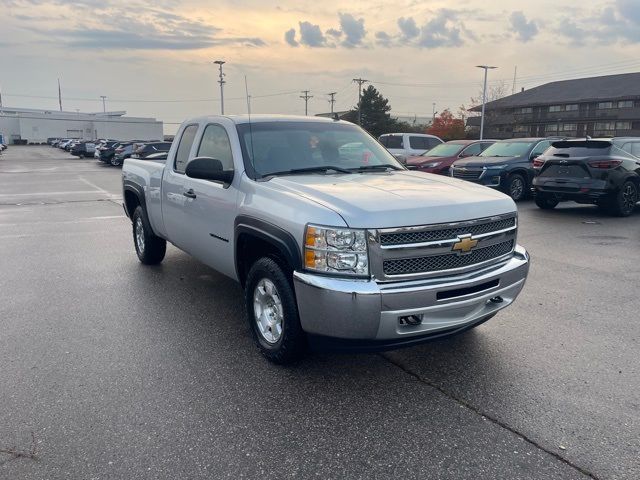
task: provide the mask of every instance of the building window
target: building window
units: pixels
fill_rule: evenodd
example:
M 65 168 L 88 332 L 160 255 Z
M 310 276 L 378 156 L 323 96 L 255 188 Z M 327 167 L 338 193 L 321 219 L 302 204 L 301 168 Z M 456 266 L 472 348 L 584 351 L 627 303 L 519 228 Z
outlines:
M 634 102 L 631 100 L 624 100 L 626 101 L 621 101 L 617 102 L 617 107 L 620 108 L 633 108 L 634 106 Z
M 526 133 L 528 134 L 530 130 L 528 125 L 517 125 L 513 127 L 513 132 L 518 133 Z
M 631 130 L 631 122 L 625 121 L 623 122 L 616 122 L 616 130 Z
M 566 131 L 564 132 L 571 131 L 577 131 L 577 124 L 563 124 L 561 127 L 562 131 Z
M 598 131 L 610 131 L 615 130 L 615 123 L 613 122 L 599 122 L 595 123 L 595 130 Z
M 597 104 L 597 108 L 600 109 L 609 109 L 613 108 L 613 102 L 600 102 Z
M 561 105 L 551 105 L 553 106 L 549 106 L 549 112 L 558 112 L 563 111 L 563 106 Z
M 577 111 L 579 108 L 578 104 L 567 104 L 569 105 L 565 105 L 565 111 Z
M 545 131 L 548 132 L 557 132 L 557 129 L 558 125 L 556 124 L 547 124 L 545 127 Z
M 529 114 L 533 112 L 533 108 L 531 107 L 524 107 L 520 108 L 517 108 L 515 111 L 516 114 Z

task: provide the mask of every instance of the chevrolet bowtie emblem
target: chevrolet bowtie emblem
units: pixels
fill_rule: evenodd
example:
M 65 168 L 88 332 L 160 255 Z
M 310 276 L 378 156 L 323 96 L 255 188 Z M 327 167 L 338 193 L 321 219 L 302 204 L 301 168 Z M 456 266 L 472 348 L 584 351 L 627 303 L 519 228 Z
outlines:
M 457 252 L 461 254 L 468 253 L 477 246 L 478 240 L 474 239 L 471 235 L 457 237 L 459 241 L 455 243 L 452 248 L 452 251 Z

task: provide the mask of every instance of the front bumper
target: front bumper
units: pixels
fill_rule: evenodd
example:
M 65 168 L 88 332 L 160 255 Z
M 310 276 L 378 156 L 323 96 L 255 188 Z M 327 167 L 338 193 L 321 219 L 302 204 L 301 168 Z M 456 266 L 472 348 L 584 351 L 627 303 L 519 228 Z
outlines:
M 468 274 L 422 280 L 385 283 L 378 283 L 372 280 L 340 279 L 294 271 L 294 282 L 301 324 L 306 333 L 325 339 L 335 339 L 339 343 L 354 341 L 361 347 L 367 344 L 383 349 L 405 344 L 412 344 L 460 331 L 475 325 L 511 304 L 523 288 L 529 270 L 529 255 L 523 247 L 517 246 L 513 256 L 506 261 Z M 404 324 L 399 317 L 422 316 L 422 321 L 417 325 Z M 496 297 L 500 297 L 501 301 L 496 303 Z

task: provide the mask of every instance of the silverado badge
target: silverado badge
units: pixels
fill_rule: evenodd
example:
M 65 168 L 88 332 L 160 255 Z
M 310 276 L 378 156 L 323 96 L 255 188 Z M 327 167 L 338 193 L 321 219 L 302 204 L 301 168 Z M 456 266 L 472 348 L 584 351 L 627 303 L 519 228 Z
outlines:
M 458 242 L 455 243 L 452 248 L 452 251 L 457 252 L 461 254 L 469 253 L 472 249 L 476 247 L 478 243 L 478 240 L 473 238 L 471 235 L 458 236 Z

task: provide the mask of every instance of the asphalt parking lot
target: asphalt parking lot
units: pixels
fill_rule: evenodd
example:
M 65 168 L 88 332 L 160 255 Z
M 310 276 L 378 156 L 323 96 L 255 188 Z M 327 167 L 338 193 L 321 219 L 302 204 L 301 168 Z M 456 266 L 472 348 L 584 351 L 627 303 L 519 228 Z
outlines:
M 283 368 L 267 363 L 253 346 L 243 314 L 242 293 L 240 287 L 171 246 L 160 267 L 144 267 L 135 256 L 129 224 L 121 208 L 120 170 L 88 159 L 76 159 L 57 149 L 45 147 L 11 147 L 0 159 L 0 479 L 209 478 L 593 478 L 640 479 L 640 208 L 631 218 L 607 218 L 594 207 L 566 204 L 553 211 L 539 211 L 531 201 L 520 204 L 520 241 L 532 254 L 532 269 L 524 292 L 515 304 L 481 327 L 452 339 L 383 354 L 349 355 L 314 353 L 295 367 Z

